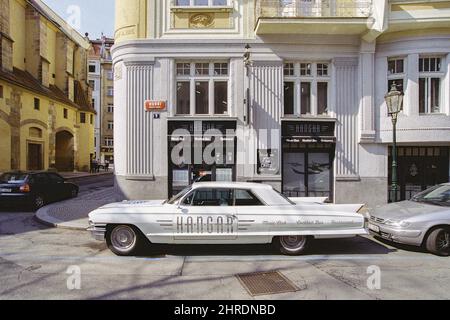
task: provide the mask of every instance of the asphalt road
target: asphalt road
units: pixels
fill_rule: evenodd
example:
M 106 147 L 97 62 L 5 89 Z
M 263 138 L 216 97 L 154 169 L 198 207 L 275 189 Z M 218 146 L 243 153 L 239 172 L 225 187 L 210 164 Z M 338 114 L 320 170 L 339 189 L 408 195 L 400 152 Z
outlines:
M 11 212 L 0 212 L 0 299 L 253 299 L 241 285 L 235 275 L 266 271 L 279 271 L 299 288 L 299 292 L 262 296 L 257 299 L 450 299 L 450 258 L 439 258 L 409 247 L 395 246 L 377 241 L 369 237 L 338 240 L 324 240 L 315 242 L 310 249 L 309 255 L 298 257 L 287 257 L 280 255 L 269 246 L 162 246 L 144 253 L 143 257 L 127 258 L 114 256 L 103 243 L 92 240 L 87 232 L 47 228 L 33 220 L 33 213 Z M 88 192 L 94 188 L 99 188 L 111 182 L 107 180 L 82 185 L 81 192 Z

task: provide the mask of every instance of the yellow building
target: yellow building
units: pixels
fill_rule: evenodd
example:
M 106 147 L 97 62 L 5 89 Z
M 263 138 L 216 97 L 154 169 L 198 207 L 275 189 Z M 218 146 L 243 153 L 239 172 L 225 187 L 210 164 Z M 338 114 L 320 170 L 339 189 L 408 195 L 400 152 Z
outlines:
M 89 41 L 70 28 L 67 23 L 58 16 L 41 1 L 7 0 L 0 0 L 0 172 L 11 170 L 39 170 L 56 169 L 60 171 L 88 171 L 94 142 L 94 124 L 95 112 L 91 105 L 87 81 L 87 54 L 90 45 Z

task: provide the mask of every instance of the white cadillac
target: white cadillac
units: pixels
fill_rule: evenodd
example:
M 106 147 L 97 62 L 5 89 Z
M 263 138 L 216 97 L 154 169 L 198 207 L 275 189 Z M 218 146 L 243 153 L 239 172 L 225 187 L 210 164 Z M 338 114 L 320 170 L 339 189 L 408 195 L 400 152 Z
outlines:
M 367 235 L 366 220 L 362 213 L 364 205 L 336 205 L 323 203 L 325 199 L 292 198 L 288 199 L 268 185 L 248 183 L 209 182 L 205 183 L 197 183 L 187 188 L 169 201 L 128 201 L 106 205 L 90 213 L 90 231 L 95 239 L 107 242 L 109 248 L 117 255 L 135 255 L 142 246 L 149 244 L 266 244 L 273 243 L 278 246 L 283 254 L 296 255 L 304 253 L 310 240 L 315 239 L 352 237 L 358 235 Z

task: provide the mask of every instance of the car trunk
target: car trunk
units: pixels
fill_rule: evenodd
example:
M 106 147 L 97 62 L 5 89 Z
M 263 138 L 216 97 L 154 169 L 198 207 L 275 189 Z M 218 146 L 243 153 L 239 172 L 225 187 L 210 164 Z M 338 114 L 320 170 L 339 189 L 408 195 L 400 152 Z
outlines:
M 24 183 L 25 182 L 17 183 L 8 183 L 0 182 L 0 194 L 17 193 L 21 193 L 20 188 Z

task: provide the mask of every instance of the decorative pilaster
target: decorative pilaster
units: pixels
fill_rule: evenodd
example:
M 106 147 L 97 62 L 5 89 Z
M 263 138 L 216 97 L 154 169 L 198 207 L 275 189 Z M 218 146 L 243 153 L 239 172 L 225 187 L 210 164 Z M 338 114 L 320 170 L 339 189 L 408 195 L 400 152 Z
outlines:
M 128 177 L 144 178 L 153 176 L 153 134 L 152 113 L 146 112 L 144 106 L 145 100 L 149 100 L 153 99 L 153 67 L 154 61 L 125 61 L 127 82 L 126 87 L 127 101 L 126 106 L 127 110 L 126 129 L 126 173 Z
M 371 143 L 375 142 L 376 135 L 375 126 L 375 103 L 374 98 L 375 94 L 375 85 L 374 81 L 375 77 L 375 56 L 376 42 L 369 43 L 363 41 L 361 45 L 360 62 L 360 69 L 359 67 L 360 75 L 360 106 L 361 122 L 362 126 L 360 139 L 362 143 Z
M 336 176 L 337 180 L 359 180 L 359 169 L 358 118 L 358 108 L 359 108 L 357 84 L 358 78 L 358 58 L 348 57 L 334 58 L 336 89 L 336 115 L 337 119 L 336 130 L 337 137 L 336 156 Z

